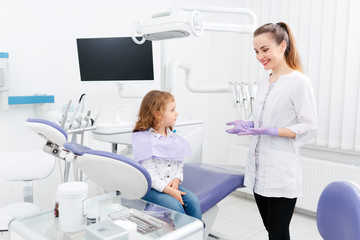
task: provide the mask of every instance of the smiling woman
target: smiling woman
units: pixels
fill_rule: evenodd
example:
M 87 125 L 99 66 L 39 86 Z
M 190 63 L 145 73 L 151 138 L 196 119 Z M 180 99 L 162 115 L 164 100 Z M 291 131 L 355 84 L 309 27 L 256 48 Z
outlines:
M 257 60 L 263 65 L 265 70 L 271 70 L 271 74 L 259 83 L 256 98 L 254 104 L 254 122 L 239 120 L 227 124 L 234 125 L 234 129 L 228 129 L 228 133 L 240 135 L 254 135 L 250 145 L 246 168 L 244 184 L 253 191 L 258 208 L 270 240 L 286 240 L 290 239 L 289 227 L 297 199 L 301 195 L 302 187 L 302 174 L 299 161 L 298 148 L 313 135 L 317 126 L 316 101 L 309 78 L 303 74 L 299 56 L 297 52 L 295 40 L 289 26 L 285 22 L 275 23 L 268 23 L 258 28 L 254 33 L 254 38 L 253 42 Z

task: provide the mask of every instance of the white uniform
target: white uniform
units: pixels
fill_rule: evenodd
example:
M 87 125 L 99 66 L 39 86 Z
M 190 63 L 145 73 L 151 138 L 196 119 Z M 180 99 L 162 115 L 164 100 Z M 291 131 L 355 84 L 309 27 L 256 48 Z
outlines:
M 254 128 L 261 126 L 266 127 L 287 128 L 296 133 L 296 139 L 291 138 L 265 135 L 257 136 L 253 136 L 249 149 L 248 158 L 246 168 L 244 184 L 258 194 L 267 197 L 278 197 L 295 198 L 301 196 L 302 192 L 302 172 L 298 152 L 299 147 L 313 136 L 317 127 L 317 115 L 315 98 L 309 78 L 296 70 L 290 73 L 282 76 L 271 86 L 267 78 L 259 83 L 254 106 Z

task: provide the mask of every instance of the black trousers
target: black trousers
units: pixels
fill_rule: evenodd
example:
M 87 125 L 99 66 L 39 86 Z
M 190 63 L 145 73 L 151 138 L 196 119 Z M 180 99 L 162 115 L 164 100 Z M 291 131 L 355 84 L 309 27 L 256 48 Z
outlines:
M 289 226 L 294 210 L 297 198 L 292 199 L 284 198 L 265 197 L 254 193 L 256 203 L 263 221 L 265 227 L 268 232 L 269 240 L 290 240 Z

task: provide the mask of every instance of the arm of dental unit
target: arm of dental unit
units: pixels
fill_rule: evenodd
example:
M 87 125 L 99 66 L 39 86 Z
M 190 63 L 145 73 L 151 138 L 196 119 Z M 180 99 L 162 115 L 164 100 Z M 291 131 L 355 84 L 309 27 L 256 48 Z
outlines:
M 168 65 L 166 73 L 166 77 L 167 81 L 166 83 L 165 90 L 172 93 L 174 81 L 176 77 L 177 70 L 180 69 L 185 71 L 185 83 L 188 90 L 195 93 L 232 93 L 234 96 L 234 103 L 240 118 L 241 108 L 244 108 L 245 119 L 249 119 L 252 115 L 254 95 L 252 89 L 252 84 L 243 82 L 240 83 L 236 82 L 230 82 L 227 84 L 218 85 L 214 84 L 195 84 L 192 75 L 191 65 L 183 61 L 173 59 Z
M 188 90 L 192 92 L 199 93 L 228 93 L 233 91 L 231 85 L 227 84 L 219 85 L 199 84 L 195 84 L 193 81 L 192 76 L 192 72 L 190 64 L 187 63 L 182 61 L 182 62 L 178 60 L 172 60 L 168 65 L 168 67 L 166 73 L 166 77 L 167 81 L 166 90 L 167 91 L 171 92 L 173 88 L 173 83 L 178 69 L 181 69 L 185 71 L 185 83 Z

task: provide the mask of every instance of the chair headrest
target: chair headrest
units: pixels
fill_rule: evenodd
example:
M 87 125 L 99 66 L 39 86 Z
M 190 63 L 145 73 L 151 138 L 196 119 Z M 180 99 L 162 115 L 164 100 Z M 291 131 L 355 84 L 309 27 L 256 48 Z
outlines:
M 25 124 L 25 125 L 41 136 L 45 138 L 47 141 L 51 141 L 59 146 L 63 146 L 63 145 L 67 140 L 68 136 L 65 130 L 62 128 L 57 124 L 53 122 L 42 119 L 28 118 Z

